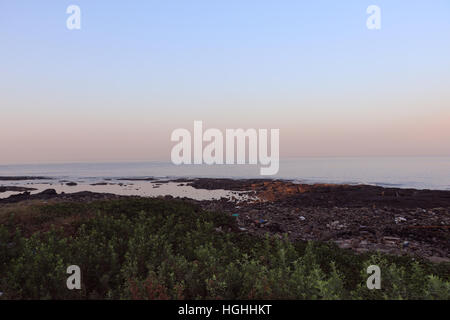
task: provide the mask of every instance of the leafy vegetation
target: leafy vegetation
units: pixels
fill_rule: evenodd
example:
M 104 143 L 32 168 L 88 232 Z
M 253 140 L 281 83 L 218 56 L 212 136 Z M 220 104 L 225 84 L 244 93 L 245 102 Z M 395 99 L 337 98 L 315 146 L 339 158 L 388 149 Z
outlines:
M 239 232 L 232 217 L 220 213 L 206 212 L 184 201 L 155 199 L 129 199 L 86 203 L 57 203 L 45 205 L 32 205 L 30 209 L 21 208 L 20 216 L 12 214 L 13 208 L 0 216 L 0 291 L 4 293 L 0 299 L 450 299 L 449 264 L 435 265 L 405 257 L 397 257 L 374 254 L 357 255 L 327 243 L 292 243 L 287 240 L 267 236 L 263 239 Z M 368 290 L 366 286 L 366 267 L 374 264 L 380 266 L 382 273 L 382 290 Z M 68 290 L 66 286 L 66 268 L 70 265 L 79 265 L 82 273 L 82 290 Z

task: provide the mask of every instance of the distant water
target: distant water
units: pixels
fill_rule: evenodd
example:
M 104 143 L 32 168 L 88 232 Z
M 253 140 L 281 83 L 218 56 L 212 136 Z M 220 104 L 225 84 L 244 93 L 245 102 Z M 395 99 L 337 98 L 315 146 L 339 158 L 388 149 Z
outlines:
M 189 177 L 240 178 L 277 178 L 293 180 L 304 183 L 326 183 L 367 184 L 391 187 L 444 190 L 450 190 L 450 157 L 354 157 L 350 158 L 293 158 L 281 160 L 279 173 L 275 176 L 259 176 L 259 166 L 251 165 L 217 165 L 213 166 L 201 165 L 190 165 L 176 166 L 170 163 L 158 162 L 102 163 L 78 163 L 38 165 L 0 165 L 0 176 L 45 176 L 74 181 L 84 180 L 91 181 L 96 181 L 107 178 L 132 177 L 151 177 L 166 178 Z M 0 185 L 8 185 L 8 181 L 0 181 Z

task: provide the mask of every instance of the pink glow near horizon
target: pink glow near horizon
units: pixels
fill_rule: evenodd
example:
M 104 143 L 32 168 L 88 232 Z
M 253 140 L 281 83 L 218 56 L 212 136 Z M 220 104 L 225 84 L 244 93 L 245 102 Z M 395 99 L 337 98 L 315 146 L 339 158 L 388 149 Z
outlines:
M 171 132 L 178 128 L 192 129 L 194 120 L 202 120 L 206 128 L 280 129 L 280 157 L 319 156 L 446 156 L 450 155 L 450 20 L 449 1 L 420 2 L 379 0 L 382 11 L 382 26 L 380 30 L 367 30 L 367 5 L 354 1 L 343 3 L 334 1 L 312 2 L 286 1 L 282 6 L 275 1 L 259 1 L 257 5 L 243 1 L 217 3 L 209 1 L 190 3 L 179 1 L 174 11 L 171 4 L 142 1 L 139 6 L 124 2 L 86 1 L 80 4 L 84 19 L 80 30 L 66 30 L 66 6 L 45 0 L 40 2 L 11 1 L 3 3 L 0 12 L 0 38 L 2 42 L 0 53 L 0 164 L 30 163 L 170 160 Z

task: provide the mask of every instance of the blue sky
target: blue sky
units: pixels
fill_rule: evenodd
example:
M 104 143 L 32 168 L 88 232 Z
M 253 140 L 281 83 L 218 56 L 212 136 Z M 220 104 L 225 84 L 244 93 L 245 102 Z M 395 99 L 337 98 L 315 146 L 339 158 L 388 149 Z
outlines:
M 166 160 L 170 153 L 170 132 L 179 127 L 191 127 L 194 120 L 203 120 L 206 126 L 222 128 L 281 128 L 281 154 L 285 156 L 422 155 L 449 155 L 450 129 L 450 2 L 446 0 L 422 1 L 210 1 L 33 1 L 9 0 L 0 2 L 0 111 L 5 124 L 0 130 L 5 152 L 0 159 L 0 163 L 66 161 Z M 375 31 L 366 29 L 366 8 L 372 3 L 381 7 L 382 29 Z M 72 4 L 80 5 L 82 29 L 69 31 L 66 27 L 66 8 Z

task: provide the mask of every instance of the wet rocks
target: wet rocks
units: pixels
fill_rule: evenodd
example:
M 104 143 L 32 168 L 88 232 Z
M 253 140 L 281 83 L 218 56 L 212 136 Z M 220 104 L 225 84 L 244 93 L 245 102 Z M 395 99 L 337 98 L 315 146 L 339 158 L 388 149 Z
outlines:
M 0 181 L 14 181 L 33 180 L 50 180 L 53 179 L 49 177 L 35 176 L 0 176 Z
M 14 192 L 20 192 L 33 191 L 38 189 L 25 187 L 15 186 L 0 186 L 0 193 L 11 191 Z
M 259 196 L 266 197 L 261 201 L 249 201 L 238 205 L 228 201 L 216 202 L 215 210 L 239 214 L 238 224 L 242 228 L 246 228 L 251 233 L 263 236 L 267 233 L 277 236 L 286 233 L 291 240 L 309 240 L 332 241 L 342 248 L 347 248 L 360 253 L 376 251 L 399 255 L 409 254 L 424 257 L 437 257 L 450 262 L 450 192 L 442 191 L 388 189 L 370 186 L 296 185 L 291 182 L 273 181 L 252 181 L 251 188 Z M 436 206 L 425 196 L 434 194 L 433 199 L 438 201 Z M 214 184 L 214 179 L 208 181 L 208 185 L 212 188 Z M 220 185 L 226 189 L 225 181 L 221 181 Z M 233 188 L 240 184 L 234 182 Z M 213 207 L 210 201 L 208 207 Z M 395 197 L 396 201 L 391 200 Z
M 106 182 L 100 182 L 96 183 L 90 184 L 92 186 L 105 186 L 109 184 Z
M 47 189 L 37 194 L 39 196 L 56 196 L 57 194 L 56 190 L 54 189 Z
M 145 178 L 137 177 L 130 177 L 126 178 L 120 178 L 116 180 L 127 181 L 154 181 L 157 180 L 153 177 L 143 177 Z
M 0 207 L 2 204 L 15 203 L 28 200 L 51 200 L 70 201 L 85 202 L 89 202 L 97 200 L 108 200 L 115 199 L 126 198 L 125 196 L 121 196 L 113 194 L 105 193 L 98 193 L 86 191 L 78 192 L 68 194 L 61 192 L 63 193 L 58 194 L 55 189 L 48 189 L 36 194 L 30 194 L 29 192 L 25 192 L 20 194 L 11 196 L 5 199 L 0 199 Z
M 285 180 L 249 179 L 236 180 L 230 179 L 209 179 L 202 178 L 196 179 L 188 184 L 195 188 L 212 190 L 219 189 L 242 191 L 254 191 L 261 201 L 276 201 L 281 200 L 294 206 L 299 208 L 304 207 L 346 207 L 351 208 L 372 207 L 373 209 L 386 208 L 407 208 L 425 210 L 440 207 L 446 208 L 450 207 L 450 191 L 425 190 L 390 188 L 386 188 L 375 186 L 364 185 L 306 184 L 300 184 Z

